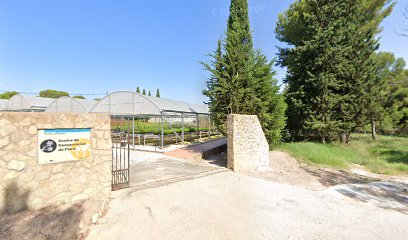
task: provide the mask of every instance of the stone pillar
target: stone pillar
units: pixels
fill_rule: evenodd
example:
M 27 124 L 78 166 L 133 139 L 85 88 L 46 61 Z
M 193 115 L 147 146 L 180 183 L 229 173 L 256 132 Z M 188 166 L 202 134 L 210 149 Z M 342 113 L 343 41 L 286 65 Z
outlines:
M 261 171 L 269 169 L 269 147 L 259 121 L 256 115 L 239 115 L 234 114 L 228 115 L 227 124 L 228 161 L 227 167 L 236 172 L 243 171 Z

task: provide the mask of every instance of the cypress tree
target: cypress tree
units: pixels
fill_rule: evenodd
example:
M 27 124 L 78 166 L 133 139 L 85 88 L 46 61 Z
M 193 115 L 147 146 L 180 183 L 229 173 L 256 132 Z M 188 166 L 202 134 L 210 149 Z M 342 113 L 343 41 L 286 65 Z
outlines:
M 145 89 L 143 89 L 142 94 L 142 95 L 146 95 L 146 93 Z
M 232 90 L 227 78 L 225 78 L 224 67 L 224 61 L 222 49 L 222 40 L 220 39 L 217 44 L 217 49 L 209 55 L 213 59 L 210 64 L 202 63 L 207 71 L 210 73 L 210 76 L 206 82 L 206 89 L 203 90 L 203 95 L 208 96 L 208 102 L 209 110 L 212 119 L 220 132 L 226 135 L 227 130 L 226 127 L 226 121 L 228 113 L 229 99 L 230 101 L 229 95 Z
M 140 89 L 141 88 L 137 87 L 136 92 L 140 94 L 141 92 L 140 93 Z
M 285 105 L 282 96 L 278 93 L 279 88 L 276 80 L 273 79 L 272 62 L 268 62 L 265 56 L 253 49 L 253 45 L 248 14 L 248 5 L 247 0 L 232 0 L 230 7 L 230 15 L 228 19 L 227 26 L 226 39 L 218 41 L 217 49 L 209 55 L 212 59 L 210 63 L 203 63 L 206 70 L 211 74 L 206 83 L 206 88 L 202 93 L 208 97 L 208 103 L 211 116 L 220 131 L 226 135 L 226 119 L 228 114 L 252 114 L 257 115 L 263 128 L 265 134 L 270 144 L 279 143 L 281 136 L 281 130 L 284 126 L 285 122 L 284 115 Z
M 251 67 L 253 63 L 253 45 L 248 13 L 248 5 L 247 0 L 231 0 L 230 13 L 227 23 L 227 30 L 225 42 L 224 69 L 224 76 L 229 84 L 228 93 L 230 99 L 227 108 L 229 114 L 240 113 L 244 114 L 248 113 L 248 101 L 249 82 L 251 77 Z
M 160 93 L 159 89 L 157 89 L 156 96 L 156 97 L 160 98 Z
M 149 89 L 148 94 L 148 96 L 151 96 L 151 93 Z

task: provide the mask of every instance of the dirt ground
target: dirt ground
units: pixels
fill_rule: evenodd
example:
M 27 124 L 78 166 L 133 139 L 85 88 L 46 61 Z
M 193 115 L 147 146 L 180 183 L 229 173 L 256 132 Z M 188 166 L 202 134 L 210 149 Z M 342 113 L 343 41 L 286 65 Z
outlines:
M 323 188 L 320 182 L 315 177 L 305 170 L 306 165 L 302 165 L 288 154 L 283 152 L 276 151 L 272 151 L 270 154 L 270 170 L 262 172 L 248 172 L 244 174 L 264 179 L 269 181 L 299 186 L 315 190 L 318 190 Z
M 84 210 L 82 204 L 79 204 L 68 207 L 49 207 L 38 210 L 39 211 L 27 210 L 19 213 L 7 214 L 3 213 L 0 217 L 0 239 L 5 240 L 32 240 L 55 239 L 67 240 L 72 239 L 77 239 L 81 235 L 79 226 Z
M 279 151 L 272 151 L 270 154 L 270 170 L 263 172 L 249 172 L 244 174 L 274 182 L 288 184 L 316 191 L 325 191 L 330 193 L 339 197 L 346 197 L 349 199 L 373 205 L 381 208 L 394 210 L 408 214 L 408 176 L 393 176 L 370 173 L 361 166 L 354 164 L 350 170 L 336 170 L 303 163 L 298 161 L 287 153 Z
M 74 204 L 70 204 L 58 206 L 51 205 L 47 207 L 37 210 L 27 209 L 24 211 L 16 213 L 8 213 L 4 211 L 0 213 L 0 240 L 69 240 L 84 239 L 91 224 L 92 215 L 101 210 L 96 207 L 100 205 L 100 202 L 90 201 L 79 202 Z
M 350 171 L 329 169 L 302 163 L 298 161 L 287 153 L 279 151 L 270 151 L 270 170 L 263 172 L 248 172 L 244 174 L 256 177 L 262 178 L 266 180 L 276 182 L 300 186 L 313 190 L 322 190 L 335 185 L 344 184 L 359 184 L 391 179 L 387 176 L 374 174 L 367 172 L 360 168 L 352 169 Z

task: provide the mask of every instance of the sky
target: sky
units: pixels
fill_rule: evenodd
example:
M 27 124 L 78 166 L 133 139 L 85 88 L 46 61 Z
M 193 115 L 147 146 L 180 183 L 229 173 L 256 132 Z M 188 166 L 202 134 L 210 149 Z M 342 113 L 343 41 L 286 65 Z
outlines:
M 110 1 L 106 0 L 35 0 L 0 0 L 0 91 L 12 91 L 35 93 L 45 89 L 63 90 L 73 94 L 97 94 L 85 96 L 92 99 L 109 92 L 120 90 L 135 90 L 137 86 L 155 93 L 158 87 L 163 98 L 199 103 L 206 99 L 201 93 L 208 74 L 198 62 L 208 60 L 208 53 L 215 49 L 217 41 L 224 33 L 229 12 L 230 0 L 203 0 L 199 1 L 179 0 L 161 0 L 153 1 L 131 0 Z M 293 0 L 249 0 L 249 12 L 255 47 L 259 49 L 271 59 L 276 58 L 277 46 L 285 46 L 275 39 L 274 30 L 279 13 L 288 8 Z M 408 0 L 400 0 L 391 16 L 382 23 L 381 44 L 380 50 L 393 52 L 398 57 L 402 57 L 408 60 L 408 37 L 403 37 L 399 34 L 408 28 L 408 22 L 403 19 L 403 10 L 408 4 Z M 280 83 L 285 75 L 285 70 L 275 66 Z

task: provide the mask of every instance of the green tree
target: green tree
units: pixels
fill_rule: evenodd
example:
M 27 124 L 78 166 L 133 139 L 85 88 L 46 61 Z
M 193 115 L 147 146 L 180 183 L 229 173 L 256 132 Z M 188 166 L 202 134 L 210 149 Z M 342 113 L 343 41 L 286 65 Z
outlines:
M 157 88 L 156 97 L 160 98 L 160 90 L 158 89 Z
M 210 75 L 206 83 L 206 89 L 203 90 L 203 94 L 208 97 L 208 103 L 212 119 L 222 133 L 226 134 L 226 119 L 228 114 L 252 114 L 257 115 L 267 138 L 270 144 L 275 144 L 279 142 L 281 137 L 281 131 L 284 126 L 284 113 L 285 105 L 282 96 L 278 93 L 279 88 L 276 81 L 273 77 L 275 73 L 272 70 L 272 62 L 268 62 L 265 56 L 258 51 L 254 51 L 248 13 L 248 4 L 246 0 L 231 0 L 230 13 L 227 24 L 226 38 L 218 41 L 217 50 L 210 54 L 212 60 L 208 63 L 202 63 Z
M 375 68 L 371 57 L 378 47 L 378 40 L 376 36 L 379 31 L 379 23 L 392 12 L 393 4 L 387 6 L 388 0 L 343 0 L 339 1 L 321 0 L 299 0 L 292 4 L 288 10 L 280 14 L 276 29 L 277 38 L 289 46 L 279 49 L 279 64 L 288 69 L 285 81 L 288 85 L 285 93 L 288 106 L 287 114 L 288 118 L 288 127 L 291 132 L 301 138 L 319 139 L 323 142 L 340 134 L 342 142 L 347 142 L 351 131 L 357 126 L 357 122 L 363 118 L 362 112 L 364 96 L 368 100 L 366 88 L 372 85 L 376 78 Z
M 140 93 L 140 89 L 141 88 L 137 87 L 136 92 L 140 94 L 141 92 Z
M 142 95 L 146 95 L 146 93 L 145 89 L 143 89 L 142 94 Z
M 206 89 L 203 90 L 203 95 L 208 96 L 208 102 L 209 110 L 212 119 L 217 127 L 219 131 L 225 135 L 227 131 L 226 121 L 228 113 L 229 113 L 228 108 L 230 99 L 229 96 L 230 92 L 232 92 L 231 86 L 229 85 L 228 80 L 225 76 L 224 69 L 224 61 L 222 49 L 222 40 L 218 40 L 217 48 L 214 52 L 209 54 L 212 59 L 211 63 L 202 63 L 205 68 L 210 74 L 209 78 L 206 82 Z
M 394 54 L 387 52 L 379 52 L 373 56 L 376 63 L 377 76 L 384 84 L 379 86 L 383 89 L 377 95 L 382 99 L 378 102 L 382 105 L 383 112 L 382 117 L 379 122 L 379 130 L 388 134 L 403 133 L 407 126 L 408 116 L 408 69 L 405 69 L 406 65 L 404 59 L 395 57 Z
M 76 95 L 78 96 L 74 96 L 71 98 L 81 99 L 85 99 L 85 97 L 80 95 Z
M 49 98 L 56 98 L 54 99 L 65 96 L 69 96 L 69 94 L 68 92 L 53 90 L 42 90 L 44 91 L 40 91 L 39 95 L 40 97 Z
M 148 96 L 151 96 L 151 93 L 149 89 L 148 94 Z
M 396 121 L 395 120 L 396 125 L 395 125 L 398 131 L 398 133 L 406 135 L 408 134 L 408 87 L 398 89 L 394 92 L 393 92 L 391 96 L 392 104 L 390 108 L 393 114 L 392 116 Z
M 4 92 L 0 94 L 0 99 L 9 99 L 13 96 L 20 93 L 16 92 L 17 91 L 7 91 L 9 92 Z
M 252 110 L 249 114 L 257 115 L 264 131 L 266 137 L 271 145 L 279 144 L 281 139 L 282 129 L 285 127 L 286 121 L 285 113 L 286 107 L 285 101 L 283 95 L 279 93 L 280 89 L 276 79 L 274 77 L 276 73 L 273 70 L 274 61 L 268 62 L 267 58 L 257 50 L 254 56 L 254 63 L 252 72 L 253 76 L 251 86 L 251 93 L 250 102 Z

